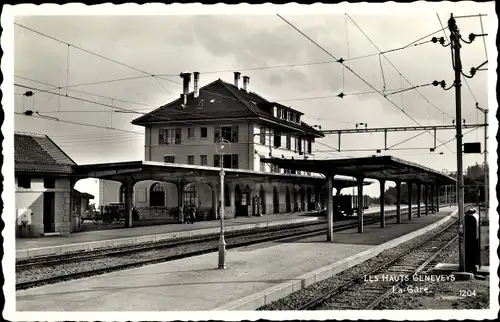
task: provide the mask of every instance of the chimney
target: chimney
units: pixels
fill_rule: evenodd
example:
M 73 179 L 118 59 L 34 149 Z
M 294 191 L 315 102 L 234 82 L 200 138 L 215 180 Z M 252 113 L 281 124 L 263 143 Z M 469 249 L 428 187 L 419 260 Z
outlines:
M 243 76 L 243 90 L 248 93 L 249 91 L 249 86 L 248 88 L 249 84 L 250 78 L 249 76 Z
M 234 86 L 238 88 L 239 89 L 240 89 L 239 84 L 239 82 L 241 74 L 240 72 L 234 72 Z
M 180 76 L 183 80 L 183 92 L 181 95 L 181 99 L 183 99 L 183 105 L 187 105 L 187 96 L 189 92 L 189 85 L 191 77 L 191 73 L 185 72 L 187 73 L 181 73 Z
M 194 98 L 200 97 L 199 96 L 199 72 L 195 72 L 193 73 L 194 79 Z

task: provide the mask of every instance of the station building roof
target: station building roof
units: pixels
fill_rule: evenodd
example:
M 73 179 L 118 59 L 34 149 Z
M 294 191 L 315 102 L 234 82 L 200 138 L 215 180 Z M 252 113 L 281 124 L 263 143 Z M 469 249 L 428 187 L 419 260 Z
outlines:
M 46 135 L 34 133 L 26 133 L 18 132 L 14 134 L 14 148 L 15 174 L 48 175 L 71 175 L 73 172 L 73 168 L 76 164 L 67 154 Z
M 123 182 L 128 179 L 132 179 L 136 182 L 146 180 L 156 180 L 170 182 L 176 182 L 183 179 L 190 182 L 207 182 L 219 177 L 220 172 L 220 168 L 216 167 L 193 165 L 144 161 L 130 161 L 124 162 L 93 164 L 79 165 L 75 167 L 75 174 L 81 178 L 90 177 Z M 271 181 L 295 184 L 318 184 L 318 182 L 325 181 L 325 178 L 321 176 L 308 176 L 292 174 L 268 173 L 242 169 L 236 169 L 224 168 L 225 176 L 226 180 L 246 182 L 251 178 L 259 182 Z M 334 180 L 334 187 L 339 187 L 343 188 L 357 186 L 356 180 L 347 178 L 343 179 L 338 178 Z M 363 185 L 368 185 L 373 182 L 366 181 Z
M 283 168 L 327 174 L 343 175 L 357 178 L 359 177 L 390 181 L 418 182 L 429 184 L 455 184 L 456 180 L 435 170 L 425 167 L 421 165 L 391 156 L 376 156 L 372 157 L 351 158 L 343 159 L 317 160 L 300 160 L 272 158 L 261 159 L 262 162 L 271 163 L 279 166 Z

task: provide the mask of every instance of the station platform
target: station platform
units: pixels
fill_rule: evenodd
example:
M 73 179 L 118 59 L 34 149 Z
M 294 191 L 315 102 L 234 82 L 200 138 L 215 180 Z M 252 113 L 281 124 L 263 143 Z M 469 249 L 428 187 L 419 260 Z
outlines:
M 104 230 L 81 232 L 73 233 L 68 236 L 56 236 L 32 238 L 16 238 L 16 259 L 23 259 L 37 256 L 63 254 L 68 252 L 83 251 L 107 247 L 123 246 L 156 241 L 218 233 L 220 229 L 220 220 L 202 221 L 191 224 L 171 224 Z M 232 231 L 308 222 L 325 220 L 325 216 L 321 217 L 318 212 L 294 213 L 266 215 L 259 217 L 238 217 L 225 220 L 225 231 Z M 376 216 L 379 212 L 379 207 L 365 209 L 364 216 Z M 389 214 L 395 210 L 395 206 L 389 206 L 384 209 Z M 408 207 L 403 205 L 400 209 L 405 209 Z
M 218 254 L 214 253 L 163 263 L 35 288 L 16 292 L 16 311 L 168 311 L 253 310 L 265 304 L 285 296 L 294 291 L 331 276 L 374 257 L 382 251 L 419 236 L 448 221 L 456 216 L 456 208 L 445 207 L 438 213 L 413 218 L 410 222 L 404 215 L 401 224 L 396 224 L 395 219 L 387 219 L 385 228 L 380 228 L 378 224 L 367 225 L 362 235 L 355 229 L 334 233 L 334 242 L 326 242 L 324 236 L 301 239 L 293 238 L 229 250 L 226 256 L 227 270 L 217 270 Z

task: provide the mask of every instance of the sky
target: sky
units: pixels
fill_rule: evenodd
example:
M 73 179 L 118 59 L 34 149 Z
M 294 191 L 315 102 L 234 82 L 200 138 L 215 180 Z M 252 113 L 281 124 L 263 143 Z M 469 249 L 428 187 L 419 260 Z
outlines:
M 450 10 L 437 3 L 403 14 L 377 13 L 371 14 L 361 13 L 351 8 L 333 13 L 298 15 L 279 13 L 282 17 L 310 38 L 305 37 L 273 12 L 256 15 L 159 15 L 153 16 L 71 15 L 18 15 L 14 21 L 14 112 L 21 113 L 30 109 L 44 116 L 14 115 L 14 131 L 43 133 L 49 135 L 78 164 L 144 159 L 144 128 L 130 124 L 135 117 L 179 97 L 182 88 L 179 72 L 199 70 L 201 86 L 219 78 L 232 83 L 234 70 L 250 77 L 250 89 L 270 100 L 274 100 L 305 113 L 302 120 L 311 125 L 320 125 L 322 130 L 355 128 L 357 123 L 367 123 L 368 127 L 376 127 L 451 124 L 455 117 L 455 91 L 425 85 L 437 80 L 452 85 L 454 76 L 449 48 L 429 42 L 432 36 L 424 37 L 441 29 L 439 18 L 445 27 L 450 15 Z M 465 3 L 453 4 L 454 15 L 473 15 L 483 13 L 489 16 L 457 19 L 458 26 L 465 40 L 470 33 L 489 33 L 488 37 L 478 37 L 470 44 L 463 44 L 461 52 L 464 73 L 488 60 L 487 55 L 497 54 L 494 45 L 496 25 L 493 3 Z M 437 144 L 451 142 L 432 153 L 427 150 L 435 144 L 430 132 L 396 146 L 407 150 L 390 150 L 382 152 L 438 170 L 456 171 L 456 144 L 453 130 L 439 131 Z M 371 151 L 337 152 L 338 135 L 328 135 L 316 143 L 314 150 L 316 159 L 366 156 L 376 154 L 375 149 L 384 149 L 384 137 L 381 133 L 342 135 L 341 150 L 371 149 Z M 462 87 L 462 114 L 467 124 L 483 123 L 483 115 L 475 109 L 475 103 L 484 108 L 492 108 L 491 116 L 495 115 L 496 106 L 488 106 L 488 78 L 493 74 L 491 69 L 479 72 Z M 420 133 L 416 132 L 388 133 L 388 146 L 395 145 Z M 483 142 L 484 132 L 482 127 L 465 135 L 464 142 Z M 90 193 L 98 194 L 93 180 L 80 181 L 76 188 Z M 483 155 L 464 155 L 464 167 L 483 162 Z M 384 97 L 374 90 L 381 91 L 385 88 L 387 93 L 402 89 L 410 90 Z M 112 112 L 113 107 L 134 110 L 137 114 Z M 382 52 L 403 47 L 416 41 L 417 45 L 379 55 L 377 48 Z M 342 58 L 360 78 L 334 60 Z M 377 183 L 366 190 L 370 195 L 379 195 Z M 64 121 L 114 128 L 110 130 L 68 123 Z M 438 37 L 448 37 L 450 32 L 442 31 L 432 35 Z M 29 97 L 21 95 L 29 89 L 36 94 Z M 347 95 L 343 98 L 336 97 L 340 92 Z

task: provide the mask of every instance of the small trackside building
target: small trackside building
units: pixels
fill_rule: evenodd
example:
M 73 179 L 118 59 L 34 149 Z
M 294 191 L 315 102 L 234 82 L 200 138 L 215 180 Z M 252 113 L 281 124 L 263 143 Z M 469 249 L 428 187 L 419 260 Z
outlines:
M 70 209 L 74 197 L 71 193 L 74 182 L 72 175 L 76 163 L 65 153 L 46 135 L 21 133 L 14 133 L 15 184 L 16 237 L 34 237 L 46 235 L 59 234 L 67 235 L 72 231 L 78 230 L 79 224 L 72 217 Z

